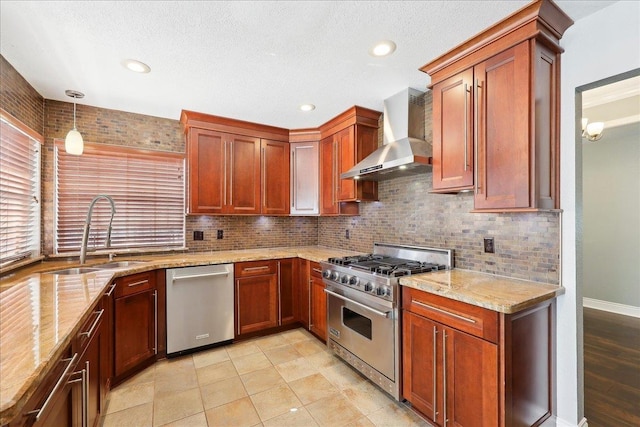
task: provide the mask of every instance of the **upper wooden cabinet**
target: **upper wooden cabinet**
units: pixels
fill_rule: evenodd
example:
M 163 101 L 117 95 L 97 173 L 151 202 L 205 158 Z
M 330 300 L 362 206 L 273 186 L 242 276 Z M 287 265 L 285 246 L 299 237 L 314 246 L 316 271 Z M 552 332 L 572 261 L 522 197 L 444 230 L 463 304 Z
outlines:
M 475 212 L 525 211 L 559 208 L 559 147 L 560 55 L 563 51 L 559 44 L 560 37 L 573 21 L 551 1 L 540 0 L 531 3 L 485 31 L 424 66 L 421 70 L 431 75 L 433 94 L 433 187 L 435 192 L 455 192 L 472 189 L 475 194 Z
M 288 130 L 231 119 L 187 111 L 182 111 L 181 120 L 187 135 L 188 205 L 188 214 L 258 214 L 285 215 L 289 213 L 289 161 Z
M 319 208 L 319 141 L 309 141 L 307 142 L 294 142 L 290 143 L 290 172 L 291 182 L 290 195 L 291 199 L 290 210 L 291 215 L 317 215 L 320 213 Z

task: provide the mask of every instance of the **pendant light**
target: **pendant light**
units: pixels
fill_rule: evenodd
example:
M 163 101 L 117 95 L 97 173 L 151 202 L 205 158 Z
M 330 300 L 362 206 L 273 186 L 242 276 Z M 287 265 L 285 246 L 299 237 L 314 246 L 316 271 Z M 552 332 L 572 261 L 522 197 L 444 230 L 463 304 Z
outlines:
M 68 96 L 74 98 L 74 110 L 73 119 L 74 117 L 73 129 L 68 132 L 65 139 L 65 149 L 68 154 L 77 155 L 81 155 L 83 152 L 83 140 L 82 136 L 76 127 L 76 104 L 75 100 L 83 98 L 84 94 L 80 92 L 72 90 L 66 90 L 65 93 Z

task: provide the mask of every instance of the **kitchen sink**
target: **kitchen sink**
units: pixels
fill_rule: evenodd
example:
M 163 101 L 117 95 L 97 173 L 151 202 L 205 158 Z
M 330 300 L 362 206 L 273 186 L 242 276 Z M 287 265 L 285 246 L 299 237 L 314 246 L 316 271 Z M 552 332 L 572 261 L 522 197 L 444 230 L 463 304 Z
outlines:
M 88 273 L 97 272 L 101 270 L 102 269 L 90 267 L 80 267 L 78 268 L 71 268 L 47 272 L 48 274 L 63 275 L 76 275 Z
M 103 264 L 99 264 L 91 268 L 104 269 L 113 269 L 129 267 L 145 263 L 145 261 L 118 261 L 116 262 L 111 262 Z

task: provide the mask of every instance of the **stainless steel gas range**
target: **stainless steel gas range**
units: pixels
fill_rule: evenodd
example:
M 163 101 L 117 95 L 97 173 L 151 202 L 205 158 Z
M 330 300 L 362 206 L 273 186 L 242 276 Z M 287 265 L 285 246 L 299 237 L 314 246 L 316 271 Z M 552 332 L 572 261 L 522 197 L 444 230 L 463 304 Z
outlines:
M 325 291 L 328 296 L 328 347 L 336 354 L 396 399 L 400 399 L 401 382 L 400 373 L 401 354 L 400 349 L 400 320 L 399 309 L 400 293 L 399 278 L 403 276 L 453 268 L 453 250 L 375 243 L 373 253 L 367 255 L 338 258 L 331 258 L 326 262 L 321 262 Z

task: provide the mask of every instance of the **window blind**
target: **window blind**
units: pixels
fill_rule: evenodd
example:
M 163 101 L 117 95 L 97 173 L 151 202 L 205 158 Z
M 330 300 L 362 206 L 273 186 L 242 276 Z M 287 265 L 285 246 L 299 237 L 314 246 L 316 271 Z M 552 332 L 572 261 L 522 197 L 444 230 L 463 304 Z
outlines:
M 41 221 L 40 192 L 41 137 L 4 112 L 0 112 L 0 266 L 5 266 L 15 261 L 40 255 L 40 225 Z
M 74 252 L 80 250 L 84 226 L 91 201 L 99 194 L 110 195 L 115 203 L 116 212 L 114 216 L 110 246 L 116 253 L 118 249 L 184 247 L 185 212 L 184 207 L 184 158 L 183 154 L 147 151 L 115 146 L 85 143 L 84 153 L 80 156 L 67 154 L 64 149 L 64 141 L 55 141 L 55 253 Z M 89 236 L 88 252 L 105 248 L 108 226 L 112 208 L 107 200 L 101 199 L 94 205 Z

